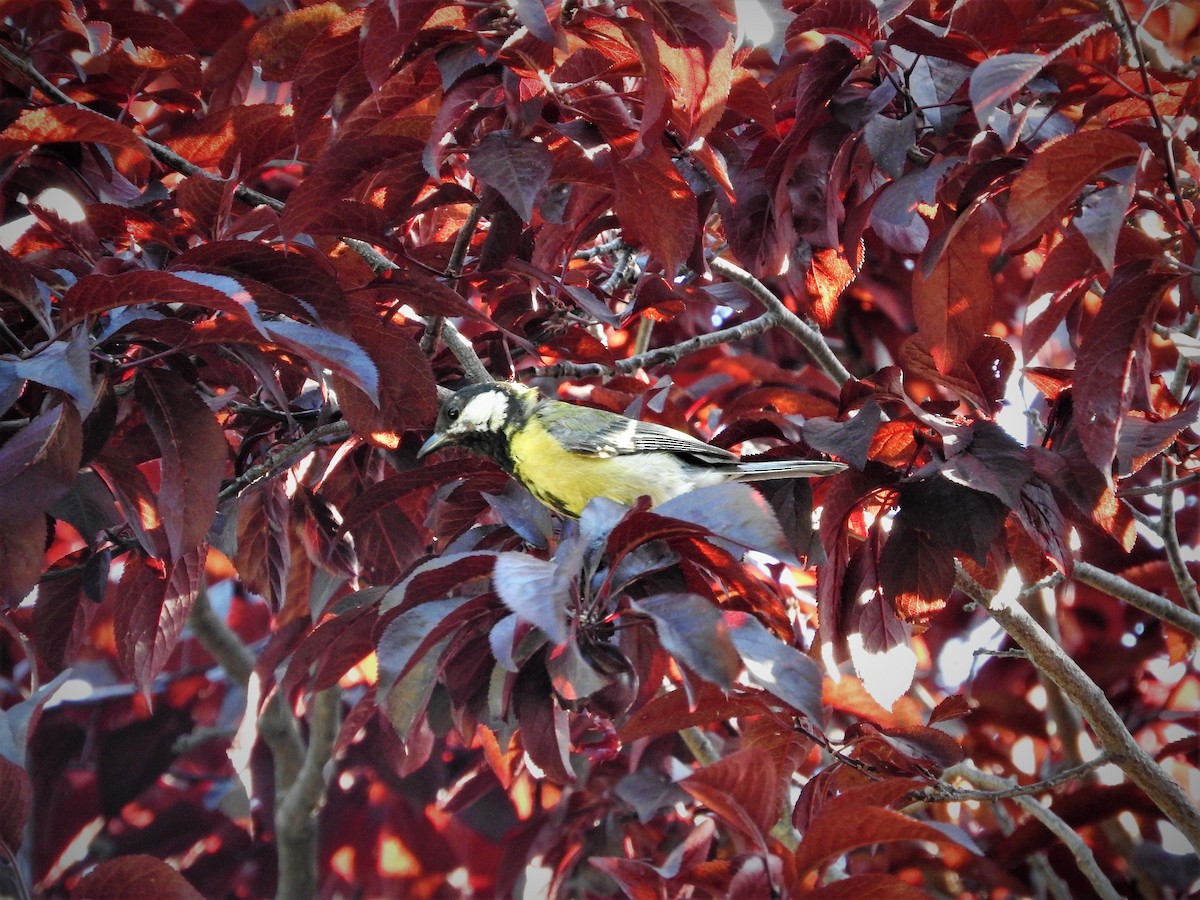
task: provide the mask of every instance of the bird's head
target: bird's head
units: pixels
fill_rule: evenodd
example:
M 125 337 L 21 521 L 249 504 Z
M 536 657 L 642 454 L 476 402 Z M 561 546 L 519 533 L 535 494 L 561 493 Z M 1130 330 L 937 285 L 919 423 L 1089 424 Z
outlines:
M 496 382 L 469 386 L 450 395 L 443 401 L 437 418 L 434 432 L 418 451 L 418 458 L 449 445 L 460 445 L 495 457 L 497 449 L 507 444 L 506 437 L 522 424 L 539 399 L 537 389 L 510 382 Z

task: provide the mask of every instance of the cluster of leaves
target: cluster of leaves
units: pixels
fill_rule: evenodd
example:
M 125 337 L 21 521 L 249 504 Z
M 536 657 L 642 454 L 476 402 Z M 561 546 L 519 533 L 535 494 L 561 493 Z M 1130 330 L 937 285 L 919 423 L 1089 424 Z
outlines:
M 451 885 L 465 891 L 854 897 L 1029 893 L 1048 877 L 1088 891 L 1076 854 L 1016 806 L 911 805 L 962 760 L 1025 782 L 1080 761 L 1080 727 L 1022 659 L 987 659 L 960 685 L 943 665 L 984 617 L 955 586 L 1052 585 L 1062 642 L 1150 750 L 1194 783 L 1197 676 L 1185 664 L 1195 636 L 1068 579 L 1080 560 L 1198 612 L 1195 583 L 1178 550 L 1197 535 L 1197 504 L 1174 510 L 1164 481 L 1191 484 L 1195 468 L 1198 143 L 1185 121 L 1200 105 L 1200 79 L 1143 58 L 1144 46 L 1189 59 L 1199 38 L 1178 9 L 1026 0 L 806 0 L 450 3 L 440 0 L 315 2 L 258 14 L 236 0 L 153 4 L 29 0 L 8 4 L 0 31 L 0 153 L 6 238 L 0 257 L 0 676 L 0 839 L 17 879 L 44 894 L 269 895 L 291 875 L 272 850 L 292 837 L 273 815 L 320 762 L 290 769 L 271 722 L 318 749 L 322 697 L 341 711 L 313 855 L 322 891 L 429 896 Z M 827 481 L 710 488 L 651 509 L 594 502 L 577 522 L 559 522 L 488 461 L 457 456 L 415 461 L 439 394 L 486 370 L 577 401 L 691 430 L 748 453 L 837 456 L 852 467 Z M 1102 875 L 1124 887 L 1166 861 L 1162 811 L 1125 781 L 1056 794 L 1052 811 L 1090 839 Z M 1016 397 L 1031 405 L 1028 441 L 1000 423 Z

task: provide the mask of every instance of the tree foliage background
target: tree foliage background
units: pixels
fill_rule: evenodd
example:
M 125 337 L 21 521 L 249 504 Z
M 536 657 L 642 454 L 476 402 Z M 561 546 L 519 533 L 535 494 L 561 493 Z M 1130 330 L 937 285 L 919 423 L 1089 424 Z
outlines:
M 1200 28 L 1189 4 L 1072 0 L 574 0 L 313 2 L 7 0 L 0 4 L 0 163 L 4 223 L 0 273 L 0 872 L 8 893 L 46 896 L 581 895 L 677 896 L 1184 896 L 1200 873 L 1197 533 L 1197 176 Z M 449 453 L 416 463 L 442 390 L 487 377 L 519 377 L 570 400 L 663 422 L 748 453 L 837 456 L 852 467 L 832 479 L 702 491 L 653 510 L 594 503 L 577 523 L 556 521 L 488 461 Z

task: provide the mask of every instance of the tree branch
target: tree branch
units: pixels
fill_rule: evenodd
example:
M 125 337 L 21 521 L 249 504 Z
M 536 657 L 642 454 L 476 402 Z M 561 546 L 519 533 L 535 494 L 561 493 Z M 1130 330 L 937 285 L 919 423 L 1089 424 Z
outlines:
M 1200 639 L 1200 616 L 1115 574 L 1111 573 L 1085 562 L 1076 562 L 1072 568 L 1072 575 L 1076 580 L 1095 588 L 1115 598 L 1125 601 L 1136 608 Z
M 772 315 L 774 322 L 794 336 L 805 348 L 815 364 L 840 386 L 854 378 L 842 364 L 819 331 L 810 326 L 789 309 L 760 281 L 745 270 L 719 257 L 709 259 L 709 266 L 715 272 L 746 287 Z
M 956 775 L 994 794 L 1007 794 L 1021 808 L 1039 821 L 1069 849 L 1077 865 L 1099 896 L 1107 900 L 1120 900 L 1121 896 L 1099 866 L 1091 849 L 1077 832 L 1067 823 L 1048 808 L 1024 793 L 1011 793 L 1014 789 L 1014 782 L 979 770 L 966 764 L 960 764 L 946 773 Z
M 1106 752 L 1089 761 L 1063 770 L 1052 776 L 1030 784 L 1022 785 L 1012 780 L 999 787 L 991 787 L 985 790 L 968 790 L 957 787 L 944 781 L 958 775 L 967 777 L 959 765 L 943 772 L 943 781 L 919 793 L 914 799 L 930 802 L 950 802 L 973 801 L 992 802 L 1024 796 L 1028 797 L 1050 792 L 1063 785 L 1082 778 L 1098 768 L 1113 762 Z
M 277 900 L 305 900 L 318 897 L 318 814 L 324 799 L 327 785 L 325 767 L 331 759 L 340 723 L 341 691 L 336 685 L 314 694 L 309 722 L 308 743 L 299 769 L 276 803 L 275 826 L 279 871 L 276 894 Z M 277 781 L 277 792 L 282 787 Z
M 1017 601 L 999 599 L 977 583 L 956 563 L 957 575 L 956 586 L 987 610 L 994 620 L 1025 650 L 1033 664 L 1053 681 L 1081 712 L 1090 725 L 1103 749 L 1122 770 L 1155 804 L 1185 837 L 1196 851 L 1200 854 L 1200 813 L 1177 782 L 1172 779 L 1136 741 L 1102 691 L 1072 659 L 1055 643 Z

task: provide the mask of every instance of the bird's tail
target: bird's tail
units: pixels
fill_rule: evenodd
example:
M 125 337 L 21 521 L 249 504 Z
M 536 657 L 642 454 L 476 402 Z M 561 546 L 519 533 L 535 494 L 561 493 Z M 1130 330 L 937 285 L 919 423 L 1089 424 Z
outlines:
M 740 462 L 733 467 L 736 473 L 733 479 L 739 481 L 752 481 L 791 478 L 808 478 L 834 475 L 848 468 L 844 463 L 826 460 L 770 460 L 772 461 Z

